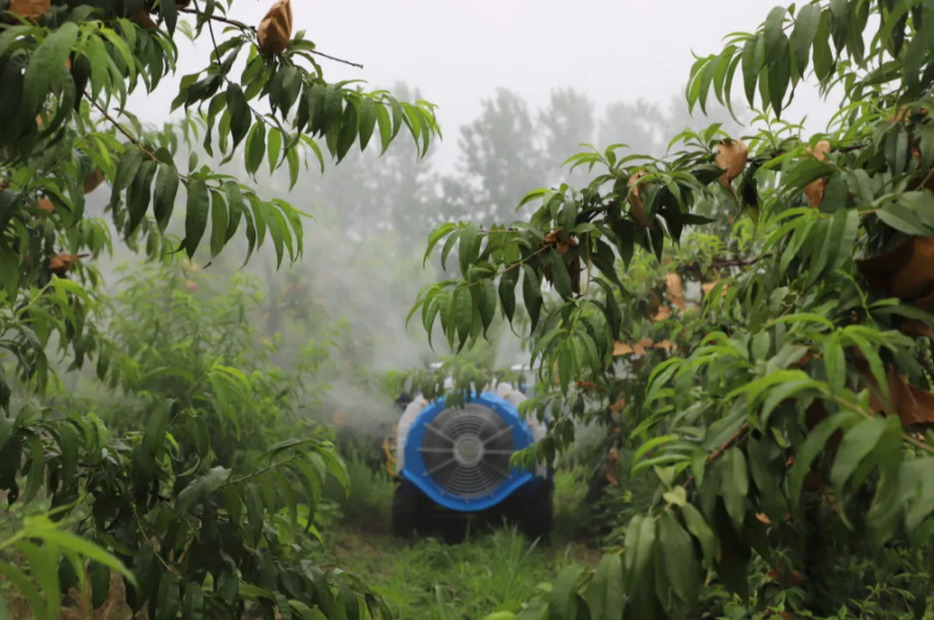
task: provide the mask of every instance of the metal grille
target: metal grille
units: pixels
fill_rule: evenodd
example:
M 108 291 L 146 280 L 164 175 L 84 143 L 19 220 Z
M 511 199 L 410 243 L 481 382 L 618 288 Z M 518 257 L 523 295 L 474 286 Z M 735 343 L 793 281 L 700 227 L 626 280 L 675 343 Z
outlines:
M 420 451 L 425 465 L 426 474 L 432 477 L 442 488 L 451 493 L 466 498 L 476 497 L 491 494 L 510 474 L 509 458 L 514 451 L 512 428 L 491 408 L 475 403 L 467 403 L 463 408 L 447 408 L 426 425 L 426 430 Z

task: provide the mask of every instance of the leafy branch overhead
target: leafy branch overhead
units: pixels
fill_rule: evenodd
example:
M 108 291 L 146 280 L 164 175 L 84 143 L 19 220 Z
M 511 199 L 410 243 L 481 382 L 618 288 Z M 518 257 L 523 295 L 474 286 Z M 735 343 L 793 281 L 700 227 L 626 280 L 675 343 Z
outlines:
M 103 173 L 114 189 L 111 209 L 125 236 L 131 236 L 147 212 L 164 229 L 180 187 L 185 189 L 188 211 L 182 248 L 191 256 L 202 240 L 211 200 L 212 224 L 221 228 L 226 222 L 230 234 L 217 235 L 211 249 L 215 254 L 238 229 L 244 212 L 270 222 L 268 229 L 279 250 L 284 243 L 294 257 L 301 253 L 299 213 L 287 204 L 256 200 L 241 183 L 238 192 L 225 190 L 226 178 L 190 161 L 187 175 L 179 171 L 171 150 L 147 138 L 135 117 L 125 111 L 126 97 L 141 85 L 150 93 L 176 64 L 177 49 L 172 38 L 178 21 L 178 9 L 171 3 L 156 5 L 163 29 L 151 24 L 142 25 L 130 2 L 122 15 L 86 6 L 55 6 L 25 22 L 11 5 L 0 41 L 4 80 L 0 111 L 9 121 L 0 131 L 0 147 L 8 174 L 11 166 L 36 165 L 36 152 L 55 144 L 61 158 L 40 169 L 44 175 L 70 172 L 67 159 L 82 158 L 92 166 L 81 178 Z M 259 32 L 226 17 L 228 7 L 210 1 L 202 10 L 193 5 L 194 37 L 207 28 L 213 45 L 211 63 L 204 71 L 183 77 L 181 89 L 172 108 L 197 106 L 204 118 L 203 147 L 212 155 L 216 147 L 230 158 L 243 143 L 247 171 L 253 178 L 268 158 L 270 172 L 286 164 L 294 186 L 305 154 L 311 152 L 323 167 L 324 158 L 319 139 L 334 159 L 341 161 L 355 143 L 364 150 L 377 132 L 382 152 L 404 126 L 423 156 L 438 129 L 431 104 L 399 102 L 386 91 L 367 92 L 350 88 L 351 82 L 327 83 L 315 57 L 315 45 L 300 33 L 292 37 L 289 2 L 279 2 L 270 11 Z M 9 178 L 4 184 L 18 212 L 43 199 L 59 200 L 72 211 L 76 196 L 55 195 L 54 187 Z M 245 68 L 237 79 L 231 72 L 237 57 L 247 55 Z M 108 111 L 112 104 L 128 120 L 120 121 Z M 244 219 L 249 234 L 252 217 Z M 254 235 L 261 244 L 263 234 L 258 230 Z M 111 136 L 126 140 L 119 146 Z

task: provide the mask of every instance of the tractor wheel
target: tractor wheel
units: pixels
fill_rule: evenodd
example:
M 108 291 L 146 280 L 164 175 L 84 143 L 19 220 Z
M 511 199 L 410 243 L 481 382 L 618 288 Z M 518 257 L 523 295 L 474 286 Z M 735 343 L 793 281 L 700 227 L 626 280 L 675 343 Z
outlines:
M 553 498 L 554 484 L 552 480 L 539 480 L 530 494 L 524 500 L 519 510 L 519 527 L 527 537 L 533 540 L 539 539 L 542 544 L 549 544 L 554 518 L 554 509 Z
M 392 501 L 391 520 L 392 535 L 402 538 L 412 538 L 422 526 L 420 516 L 423 500 L 422 495 L 418 488 L 410 482 L 402 480 L 395 489 Z

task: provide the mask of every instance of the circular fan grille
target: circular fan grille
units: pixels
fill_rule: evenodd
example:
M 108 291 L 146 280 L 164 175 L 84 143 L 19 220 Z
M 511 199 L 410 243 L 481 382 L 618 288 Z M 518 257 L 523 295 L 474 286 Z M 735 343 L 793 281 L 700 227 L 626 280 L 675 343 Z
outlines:
M 430 476 L 446 491 L 464 497 L 476 497 L 491 494 L 510 474 L 509 458 L 515 449 L 511 426 L 491 408 L 475 403 L 468 403 L 463 408 L 447 408 L 426 425 L 426 430 L 420 450 L 424 462 L 426 474 Z

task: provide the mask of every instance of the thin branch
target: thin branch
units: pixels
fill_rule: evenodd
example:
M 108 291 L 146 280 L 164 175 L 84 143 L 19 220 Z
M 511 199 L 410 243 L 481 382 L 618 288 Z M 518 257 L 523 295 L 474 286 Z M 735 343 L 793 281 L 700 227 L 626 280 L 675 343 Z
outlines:
M 257 31 L 256 27 L 252 26 L 240 21 L 217 15 L 212 14 L 208 19 L 211 21 L 216 21 L 236 27 L 242 30 L 247 30 L 255 33 Z M 178 12 L 191 14 L 204 17 L 203 13 L 195 9 L 178 7 Z
M 321 56 L 325 58 L 351 66 L 362 69 L 365 67 L 361 64 L 335 57 L 320 51 L 314 50 L 310 50 L 310 53 Z
M 747 259 L 741 258 L 730 259 L 722 258 L 713 258 L 711 265 L 719 268 L 725 267 L 740 266 L 749 266 L 754 264 L 764 258 L 768 258 L 772 256 L 771 252 L 763 255 Z
M 213 14 L 208 17 L 209 22 L 214 21 L 220 22 L 237 28 L 241 30 L 257 33 L 257 28 L 240 21 Z M 317 50 L 307 50 L 311 53 L 338 62 L 361 69 L 365 68 L 362 64 L 339 58 Z M 179 7 L 177 11 L 185 13 L 204 17 L 204 14 L 196 9 Z
M 85 92 L 85 96 L 92 105 L 121 133 L 132 143 L 141 150 L 148 156 L 155 161 L 156 159 L 155 154 L 151 151 L 135 136 L 128 131 L 119 121 L 114 118 L 96 101 L 89 95 Z
M 742 438 L 749 429 L 748 422 L 744 422 L 730 438 L 729 438 L 710 455 L 705 459 L 705 464 L 708 464 L 722 456 L 725 452 Z M 692 473 L 687 480 L 683 483 L 682 487 L 686 490 L 694 482 L 695 478 Z

